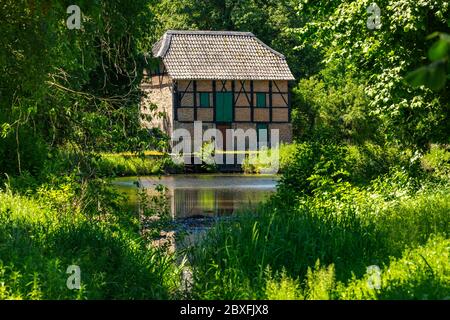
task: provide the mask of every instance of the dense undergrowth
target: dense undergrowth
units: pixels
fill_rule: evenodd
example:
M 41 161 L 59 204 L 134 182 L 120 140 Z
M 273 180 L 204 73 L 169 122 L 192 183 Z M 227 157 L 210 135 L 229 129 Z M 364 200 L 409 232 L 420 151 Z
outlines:
M 291 151 L 283 156 L 284 170 L 277 194 L 255 211 L 242 212 L 233 220 L 217 224 L 201 244 L 191 252 L 194 282 L 190 297 L 204 299 L 447 299 L 450 288 L 449 234 L 450 228 L 450 188 L 448 152 L 444 147 L 434 146 L 423 156 L 372 145 L 356 146 L 308 143 L 283 147 Z M 106 180 L 100 178 L 84 179 L 76 169 L 72 175 L 60 175 L 68 166 L 65 158 L 47 163 L 41 179 L 25 174 L 5 180 L 0 199 L 0 299 L 139 299 L 143 298 L 168 299 L 178 297 L 180 282 L 180 269 L 171 253 L 150 247 L 140 236 L 139 220 L 135 213 L 124 205 L 126 199 L 114 191 Z M 69 290 L 66 285 L 68 265 L 79 265 L 82 273 L 82 290 Z M 374 265 L 380 273 L 377 279 L 367 270 Z M 374 281 L 379 285 L 375 288 L 368 286 Z
M 180 166 L 175 164 L 169 156 L 165 155 L 152 155 L 120 154 L 112 154 L 102 153 L 95 162 L 99 174 L 105 177 L 128 176 L 134 176 L 157 175 L 167 173 L 173 173 L 182 172 L 183 168 Z
M 99 178 L 83 182 L 75 175 L 62 177 L 54 177 L 47 181 L 36 181 L 31 177 L 11 178 L 0 191 L 0 299 L 167 299 L 173 297 L 177 289 L 179 276 L 179 270 L 174 261 L 174 256 L 161 249 L 152 248 L 140 237 L 140 222 L 136 212 L 126 206 L 124 197 L 113 190 L 106 181 Z M 70 290 L 66 284 L 70 275 L 65 272 L 70 265 L 80 266 L 81 275 L 81 290 Z
M 211 231 L 203 244 L 192 252 L 195 278 L 194 297 L 202 299 L 264 299 L 268 298 L 317 299 L 417 299 L 448 298 L 450 286 L 449 234 L 450 230 L 450 181 L 447 171 L 450 164 L 446 159 L 448 152 L 435 146 L 429 154 L 416 158 L 391 150 L 379 151 L 378 156 L 364 157 L 365 148 L 304 143 L 298 146 L 290 165 L 286 167 L 277 195 L 255 212 L 243 212 L 236 221 L 220 223 Z M 380 269 L 380 283 L 378 288 L 371 288 L 366 280 L 372 276 L 366 272 L 369 265 Z M 428 163 L 426 174 L 421 164 Z

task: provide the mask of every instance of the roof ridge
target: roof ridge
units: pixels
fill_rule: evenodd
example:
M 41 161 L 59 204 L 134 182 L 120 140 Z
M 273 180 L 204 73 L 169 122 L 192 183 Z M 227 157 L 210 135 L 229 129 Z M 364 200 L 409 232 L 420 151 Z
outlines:
M 266 44 L 261 40 L 259 38 L 255 37 L 255 40 L 261 45 L 270 51 L 274 54 L 277 55 L 283 59 L 286 59 L 284 55 L 281 53 L 275 50 Z
M 164 33 L 166 34 L 173 35 L 173 34 L 188 35 L 224 35 L 237 36 L 241 36 L 256 37 L 252 32 L 234 31 L 229 31 L 221 30 L 223 31 L 203 30 L 168 30 Z
M 172 35 L 170 34 L 165 33 L 161 39 L 161 44 L 159 49 L 156 55 L 156 57 L 164 57 L 168 50 L 169 49 Z

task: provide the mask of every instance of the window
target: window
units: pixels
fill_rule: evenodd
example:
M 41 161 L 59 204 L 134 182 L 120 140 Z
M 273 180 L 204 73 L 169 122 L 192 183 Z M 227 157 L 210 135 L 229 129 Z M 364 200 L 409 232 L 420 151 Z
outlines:
M 266 93 L 256 93 L 256 107 L 261 108 L 267 107 L 266 106 Z
M 208 93 L 203 92 L 199 94 L 200 96 L 200 107 L 210 107 L 210 94 Z

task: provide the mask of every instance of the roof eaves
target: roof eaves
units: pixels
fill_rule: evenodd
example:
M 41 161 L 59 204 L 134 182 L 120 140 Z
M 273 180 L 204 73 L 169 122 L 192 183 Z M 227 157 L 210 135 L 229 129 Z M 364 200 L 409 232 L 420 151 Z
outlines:
M 161 41 L 161 44 L 159 49 L 155 56 L 156 57 L 164 58 L 164 57 L 169 49 L 171 41 L 172 35 L 167 33 L 165 33 L 163 37 L 160 41 Z
M 270 51 L 274 54 L 282 58 L 283 59 L 285 59 L 285 56 L 272 48 L 259 39 L 255 36 L 254 35 L 255 40 L 261 45 Z

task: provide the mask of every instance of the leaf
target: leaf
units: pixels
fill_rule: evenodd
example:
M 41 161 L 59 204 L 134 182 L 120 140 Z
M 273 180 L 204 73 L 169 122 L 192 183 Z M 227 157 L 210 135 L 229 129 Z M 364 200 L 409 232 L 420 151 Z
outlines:
M 423 85 L 433 90 L 437 91 L 442 89 L 445 85 L 447 76 L 445 63 L 441 61 L 430 64 L 430 65 L 422 67 L 408 74 L 405 78 L 407 82 L 411 85 L 415 87 L 419 87 Z
M 428 78 L 426 83 L 424 84 L 427 86 L 431 89 L 436 91 L 440 90 L 445 86 L 447 77 L 445 65 L 442 63 L 437 63 L 439 64 L 434 64 L 430 65 L 430 69 L 429 78 Z
M 1 127 L 2 131 L 1 129 L 1 135 L 0 135 L 2 138 L 6 138 L 11 130 L 11 125 L 8 123 L 3 123 Z
M 440 39 L 432 45 L 428 52 L 428 56 L 431 61 L 436 61 L 442 59 L 443 59 L 448 56 L 448 54 L 450 47 L 448 43 L 444 40 Z
M 405 78 L 408 83 L 414 87 L 418 87 L 424 85 L 426 81 L 426 79 L 428 75 L 428 67 L 425 66 L 417 69 L 409 73 Z
M 436 37 L 440 37 L 441 33 L 439 32 L 433 32 L 433 33 L 427 36 L 426 39 L 426 40 L 430 40 L 436 38 Z

